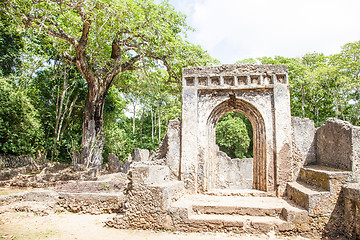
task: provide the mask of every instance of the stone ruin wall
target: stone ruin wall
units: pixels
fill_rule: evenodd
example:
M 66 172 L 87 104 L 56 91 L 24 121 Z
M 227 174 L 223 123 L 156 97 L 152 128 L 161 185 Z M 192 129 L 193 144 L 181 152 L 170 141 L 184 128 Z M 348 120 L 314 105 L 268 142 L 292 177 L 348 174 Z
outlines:
M 216 189 L 237 189 L 235 190 L 244 189 L 252 189 L 253 183 L 253 158 L 245 158 L 241 159 L 237 158 L 233 159 L 229 157 L 226 153 L 221 151 L 217 151 L 216 156 L 216 180 L 215 185 Z
M 312 120 L 305 118 L 292 117 L 292 133 L 293 171 L 295 176 L 298 176 L 299 170 L 302 166 L 317 164 L 344 170 L 351 171 L 357 176 L 357 180 L 360 180 L 360 127 L 354 126 L 348 122 L 333 118 L 328 119 L 323 125 L 316 129 Z
M 254 131 L 254 188 L 282 195 L 285 189 L 286 182 L 292 180 L 293 176 L 288 170 L 291 166 L 291 132 L 290 99 L 288 88 L 287 66 L 271 65 L 223 65 L 212 67 L 188 68 L 183 70 L 183 88 L 182 147 L 181 176 L 186 182 L 185 186 L 191 192 L 201 193 L 213 189 L 215 184 L 214 161 L 216 156 L 215 137 L 214 130 L 217 122 L 222 115 L 231 111 L 239 111 L 249 118 L 252 123 Z
M 334 118 L 330 118 L 316 132 L 316 155 L 318 163 L 327 166 L 337 168 L 345 170 L 352 171 L 358 176 L 358 180 L 360 180 L 360 127 L 354 126 L 348 122 L 340 120 Z
M 359 171 L 360 157 L 360 127 L 352 125 L 348 122 L 333 118 L 328 119 L 321 127 L 315 128 L 312 120 L 293 117 L 292 121 L 293 131 L 293 170 L 295 175 L 299 176 L 300 167 L 308 165 L 316 165 L 325 166 L 352 172 L 350 177 L 347 182 L 335 187 L 334 191 L 339 192 L 334 201 L 334 206 L 332 206 L 331 214 L 327 216 L 315 216 L 310 219 L 312 224 L 322 226 L 323 234 L 324 238 L 328 236 L 337 238 L 340 233 L 351 239 L 358 239 L 360 236 L 360 188 L 359 181 L 360 175 Z M 321 206 L 327 208 L 330 206 Z
M 306 165 L 316 164 L 316 139 L 315 137 L 316 129 L 313 121 L 307 118 L 292 117 L 292 169 L 293 175 L 296 179 L 300 172 L 300 168 Z

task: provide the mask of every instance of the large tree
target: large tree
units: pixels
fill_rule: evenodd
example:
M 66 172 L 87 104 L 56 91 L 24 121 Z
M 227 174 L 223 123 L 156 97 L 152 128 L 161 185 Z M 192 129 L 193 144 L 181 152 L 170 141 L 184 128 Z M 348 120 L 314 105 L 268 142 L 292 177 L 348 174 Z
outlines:
M 181 68 L 189 64 L 193 65 L 204 64 L 203 59 L 211 59 L 200 48 L 189 43 L 182 38 L 189 29 L 185 22 L 185 16 L 177 12 L 166 1 L 156 5 L 152 0 L 19 0 L 9 0 L 1 7 L 6 7 L 9 13 L 18 21 L 23 23 L 25 28 L 47 34 L 55 47 L 63 53 L 64 58 L 75 65 L 80 71 L 87 83 L 88 93 L 86 98 L 83 123 L 82 152 L 82 162 L 88 166 L 102 166 L 102 152 L 104 143 L 103 130 L 103 113 L 106 94 L 116 77 L 129 70 L 134 70 L 138 68 L 152 68 L 163 65 L 168 71 L 170 80 L 178 80 L 181 72 Z

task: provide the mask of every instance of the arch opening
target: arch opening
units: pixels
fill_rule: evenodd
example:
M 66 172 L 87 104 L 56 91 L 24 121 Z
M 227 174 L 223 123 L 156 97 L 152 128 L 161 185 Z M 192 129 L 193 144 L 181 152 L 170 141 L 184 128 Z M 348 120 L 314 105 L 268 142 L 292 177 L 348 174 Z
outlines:
M 234 190 L 247 189 L 252 189 L 253 185 L 253 134 L 251 122 L 245 115 L 237 111 L 231 111 L 222 116 L 216 126 L 216 142 L 217 148 L 215 162 L 215 189 L 230 189 Z
M 263 191 L 267 191 L 267 176 L 266 143 L 265 123 L 261 114 L 253 105 L 248 102 L 241 99 L 236 99 L 235 96 L 230 96 L 230 99 L 224 101 L 214 108 L 208 118 L 207 122 L 209 133 L 209 156 L 207 165 L 207 174 L 206 172 L 207 179 L 205 184 L 208 190 L 217 188 L 216 163 L 217 152 L 216 141 L 216 129 L 221 117 L 230 112 L 238 112 L 246 116 L 250 122 L 253 130 L 253 150 L 252 173 L 252 188 Z
M 216 126 L 216 143 L 219 150 L 227 154 L 231 159 L 240 158 L 253 158 L 253 131 L 251 123 L 249 119 L 243 114 L 234 110 L 223 115 L 219 120 Z

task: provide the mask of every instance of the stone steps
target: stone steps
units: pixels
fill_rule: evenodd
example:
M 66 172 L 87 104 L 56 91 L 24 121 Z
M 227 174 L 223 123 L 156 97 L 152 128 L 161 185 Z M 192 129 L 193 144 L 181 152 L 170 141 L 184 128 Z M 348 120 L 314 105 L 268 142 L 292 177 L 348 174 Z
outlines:
M 352 172 L 319 165 L 312 165 L 301 168 L 299 181 L 293 182 L 289 182 L 287 185 L 287 194 L 288 198 L 307 210 L 310 216 L 323 215 L 330 214 L 335 206 L 337 197 L 341 189 L 341 187 L 344 183 L 353 181 L 353 176 Z
M 204 193 L 204 194 L 208 195 L 219 196 L 242 196 L 247 197 L 251 196 L 260 197 L 267 197 L 274 196 L 274 194 L 272 193 L 262 191 L 253 189 L 213 189 L 211 190 Z
M 331 202 L 329 198 L 330 198 L 331 194 L 323 189 L 317 188 L 319 190 L 315 190 L 314 186 L 308 184 L 301 181 L 296 182 L 289 182 L 287 186 L 287 195 L 289 199 L 293 201 L 300 206 L 304 208 L 308 211 L 310 216 L 313 216 L 318 214 L 322 214 L 326 213 L 326 206 Z
M 289 231 L 293 229 L 292 225 L 286 221 L 281 219 L 277 217 L 259 216 L 252 216 L 230 215 L 204 214 L 197 215 L 188 216 L 192 226 L 197 225 L 203 228 L 216 230 L 223 229 L 229 229 L 242 232 L 263 232 L 276 231 L 278 232 Z
M 254 197 L 232 196 L 196 195 L 186 195 L 173 204 L 171 211 L 173 216 L 179 219 L 173 219 L 173 223 L 180 223 L 176 227 L 180 230 L 184 230 L 185 226 L 190 226 L 190 230 L 199 231 L 224 231 L 247 232 L 267 232 L 272 230 L 277 231 L 289 231 L 294 229 L 299 225 L 307 220 L 307 212 L 294 206 L 288 201 L 284 199 L 275 197 Z
M 317 186 L 333 193 L 339 192 L 342 184 L 346 182 L 350 182 L 354 181 L 353 173 L 351 171 L 347 171 L 330 167 L 318 165 L 313 165 L 311 166 L 307 166 L 302 168 L 300 172 L 300 176 L 303 181 L 311 185 Z M 340 187 L 339 185 L 340 182 Z

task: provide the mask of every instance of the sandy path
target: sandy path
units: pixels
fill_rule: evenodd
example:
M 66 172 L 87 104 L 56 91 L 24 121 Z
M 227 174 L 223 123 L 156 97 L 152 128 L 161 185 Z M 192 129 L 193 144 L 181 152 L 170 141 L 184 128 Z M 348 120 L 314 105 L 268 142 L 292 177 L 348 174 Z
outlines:
M 99 215 L 76 214 L 70 213 L 51 214 L 46 216 L 39 216 L 29 213 L 18 212 L 16 213 L 6 213 L 0 214 L 0 239 L 33 240 L 43 239 L 60 240 L 111 240 L 184 240 L 188 239 L 197 240 L 213 240 L 217 239 L 226 240 L 245 239 L 243 240 L 266 239 L 307 239 L 300 237 L 288 237 L 278 238 L 272 234 L 257 236 L 244 234 L 242 235 L 215 233 L 183 233 L 161 232 L 157 232 L 145 230 L 122 230 L 105 227 L 103 223 L 106 219 L 112 216 L 107 214 Z

